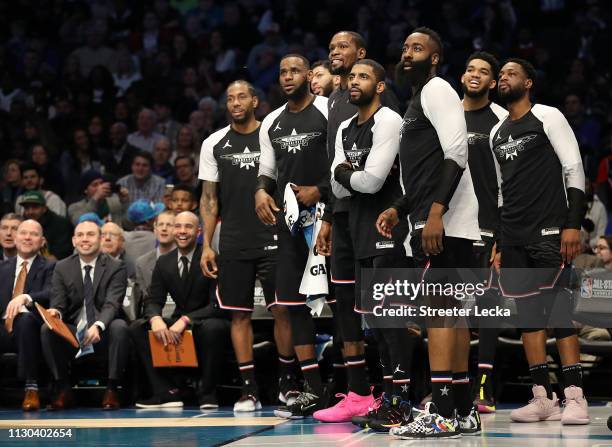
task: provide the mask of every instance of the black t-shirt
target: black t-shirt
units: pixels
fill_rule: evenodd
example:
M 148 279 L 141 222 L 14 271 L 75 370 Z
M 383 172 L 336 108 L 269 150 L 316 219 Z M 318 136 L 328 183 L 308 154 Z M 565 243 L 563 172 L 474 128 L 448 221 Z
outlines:
M 478 218 L 481 236 L 488 238 L 494 238 L 498 228 L 499 222 L 498 199 L 498 188 L 495 164 L 492 152 L 489 145 L 490 130 L 502 119 L 508 115 L 507 111 L 495 103 L 489 103 L 486 107 L 476 110 L 465 112 L 465 116 L 468 134 L 468 162 L 479 207 Z
M 365 122 L 359 125 L 357 115 L 341 123 L 337 133 L 332 171 L 341 163 L 348 160 L 355 169 L 350 178 L 351 192 L 332 178 L 332 187 L 336 197 L 346 197 L 351 194 L 349 201 L 349 226 L 356 258 L 360 259 L 382 255 L 391 250 L 401 252 L 405 254 L 403 244 L 408 232 L 408 222 L 403 218 L 393 231 L 393 239 L 388 239 L 380 235 L 376 229 L 375 223 L 380 213 L 391 206 L 402 194 L 399 177 L 399 132 L 402 122 L 401 116 L 387 107 L 381 107 Z
M 257 257 L 267 252 L 276 250 L 277 244 L 276 228 L 266 226 L 260 221 L 255 212 L 254 193 L 256 182 L 260 155 L 259 140 L 260 127 L 248 134 L 237 133 L 230 125 L 226 127 L 212 134 L 203 142 L 200 156 L 199 177 L 203 181 L 217 182 L 220 206 L 221 227 L 220 236 L 220 253 L 224 256 L 235 258 L 248 258 Z
M 337 88 L 330 96 L 328 102 L 328 124 L 327 141 L 330 160 L 333 160 L 335 140 L 340 124 L 350 118 L 358 112 L 358 108 L 349 102 L 350 97 L 350 93 L 349 89 Z M 385 89 L 380 96 L 381 105 L 399 113 L 399 102 L 392 90 Z M 333 207 L 333 212 L 344 212 L 348 211 L 348 198 L 343 199 L 335 199 Z
M 558 109 L 537 104 L 521 118 L 513 121 L 508 117 L 496 125 L 491 131 L 490 143 L 501 172 L 501 189 L 503 201 L 500 224 L 502 245 L 522 245 L 553 238 L 559 238 L 566 221 L 568 209 L 565 189 L 572 187 L 584 191 L 585 177 L 577 141 L 566 119 Z
M 322 195 L 321 201 L 326 202 L 329 189 L 329 178 L 327 148 L 327 97 L 316 96 L 310 105 L 298 113 L 289 112 L 287 104 L 273 111 L 263 120 L 260 133 L 260 140 L 261 156 L 259 170 L 259 175 L 263 175 L 276 180 L 279 193 L 282 198 L 287 183 L 293 183 L 300 186 L 318 186 Z

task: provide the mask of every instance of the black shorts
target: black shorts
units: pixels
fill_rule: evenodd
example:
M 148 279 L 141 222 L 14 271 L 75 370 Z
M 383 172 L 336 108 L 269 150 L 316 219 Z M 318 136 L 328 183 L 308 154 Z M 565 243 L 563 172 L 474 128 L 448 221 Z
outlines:
M 502 296 L 512 298 L 519 298 L 538 295 L 544 290 L 549 290 L 562 284 L 564 267 L 560 251 L 560 239 L 555 239 L 518 246 L 501 246 L 501 270 L 498 282 Z
M 226 259 L 221 255 L 218 260 L 218 283 L 216 295 L 220 308 L 235 311 L 253 311 L 254 305 L 254 290 L 256 277 L 260 281 L 267 308 L 275 304 L 275 281 L 276 255 L 267 255 L 253 259 Z
M 355 284 L 355 267 L 356 263 L 354 253 L 349 227 L 349 212 L 340 212 L 333 215 L 332 236 L 331 273 L 331 282 L 337 285 L 348 284 Z
M 396 252 L 391 251 L 387 254 L 356 260 L 355 267 L 356 276 L 355 291 L 355 305 L 354 310 L 359 313 L 373 313 L 373 310 L 376 305 L 392 305 L 393 297 L 386 298 L 387 303 L 381 303 L 374 300 L 372 296 L 372 287 L 374 283 L 385 283 L 393 280 L 377 269 L 392 269 L 409 268 L 413 266 L 411 259 Z M 369 285 L 364 283 L 365 279 L 362 269 L 372 269 L 371 275 L 367 275 Z
M 299 232 L 294 238 L 287 230 L 283 229 L 278 232 L 279 249 L 277 254 L 276 275 L 276 289 L 275 303 L 283 305 L 297 305 L 306 304 L 307 298 L 305 295 L 299 293 L 300 286 L 309 255 L 309 250 L 303 235 Z M 330 287 L 330 294 L 326 297 L 326 301 L 330 303 L 334 302 L 332 291 L 334 290 Z M 325 275 L 329 271 L 329 267 L 326 261 L 326 268 Z
M 495 243 L 495 238 L 481 236 L 481 240 L 477 241 L 473 241 L 472 245 L 473 251 L 474 271 L 478 278 L 484 283 L 485 283 L 487 288 L 491 286 L 494 275 L 494 271 L 490 262 L 492 249 Z

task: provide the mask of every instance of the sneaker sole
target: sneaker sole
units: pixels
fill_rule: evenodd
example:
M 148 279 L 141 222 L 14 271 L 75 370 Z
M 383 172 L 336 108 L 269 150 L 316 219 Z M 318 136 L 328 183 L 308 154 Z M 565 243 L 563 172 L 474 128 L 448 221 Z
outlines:
M 219 407 L 220 406 L 211 404 L 207 404 L 205 405 L 201 405 L 199 408 L 202 410 L 215 410 L 219 408 Z
M 405 440 L 425 440 L 432 439 L 430 440 L 443 439 L 454 439 L 462 437 L 461 433 L 453 433 L 455 434 L 443 435 L 437 434 L 434 436 L 415 436 L 399 435 L 400 439 Z
M 149 409 L 170 408 L 179 408 L 183 407 L 183 402 L 166 402 L 168 403 L 149 405 L 136 403 L 135 406 L 138 408 L 145 409 Z
M 496 413 L 496 407 L 494 406 L 478 405 L 477 408 L 478 412 L 484 414 Z
M 261 410 L 262 408 L 262 406 L 260 402 L 258 402 L 254 405 L 256 406 L 252 409 L 238 409 L 234 408 L 233 411 L 233 412 L 240 413 L 255 412 L 253 411 Z
M 586 425 L 591 423 L 590 418 L 586 418 L 588 419 L 575 419 L 561 420 L 562 425 Z
M 475 436 L 480 434 L 481 433 L 481 429 L 479 429 L 475 431 L 460 431 L 461 436 L 462 435 L 469 436 Z
M 274 410 L 274 414 L 277 418 L 278 417 L 285 419 L 291 419 L 292 417 L 292 413 L 289 411 L 278 410 Z

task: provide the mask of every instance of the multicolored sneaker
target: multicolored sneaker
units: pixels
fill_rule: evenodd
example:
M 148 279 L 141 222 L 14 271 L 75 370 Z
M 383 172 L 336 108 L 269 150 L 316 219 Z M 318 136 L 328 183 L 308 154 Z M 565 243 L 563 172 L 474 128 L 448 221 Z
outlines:
M 564 425 L 581 425 L 590 423 L 590 419 L 588 413 L 588 405 L 586 400 L 584 397 L 582 388 L 574 386 L 565 387 L 564 393 L 566 399 L 563 401 L 564 407 L 561 418 L 561 423 Z
M 313 417 L 322 422 L 329 422 L 333 423 L 346 422 L 351 422 L 353 416 L 362 416 L 368 413 L 369 410 L 374 403 L 374 398 L 372 394 L 365 397 L 351 391 L 348 395 L 342 394 L 338 394 L 335 396 L 342 399 L 334 406 L 314 412 Z
M 385 396 L 382 404 L 379 408 L 374 418 L 370 422 L 368 427 L 378 432 L 389 432 L 390 428 L 397 427 L 410 423 L 413 419 L 411 402 L 402 401 L 400 396 L 393 396 L 389 399 Z
M 374 404 L 370 407 L 367 414 L 362 416 L 355 416 L 350 420 L 353 424 L 362 428 L 367 428 L 369 425 L 369 421 L 375 418 L 378 408 L 381 406 L 383 398 L 383 394 L 374 400 Z
M 496 410 L 495 400 L 493 394 L 491 380 L 487 375 L 481 374 L 476 382 L 476 390 L 473 403 L 477 408 L 479 413 L 487 414 L 488 413 L 494 413 Z
M 522 407 L 514 410 L 510 414 L 511 420 L 515 422 L 528 422 L 551 421 L 557 421 L 561 420 L 561 412 L 558 399 L 555 392 L 552 393 L 552 399 L 548 399 L 545 387 L 537 384 L 532 387 L 534 398 L 529 401 L 528 405 Z
M 457 438 L 461 436 L 458 419 L 455 416 L 448 418 L 441 416 L 433 402 L 428 402 L 423 413 L 417 417 L 410 424 L 392 428 L 389 433 L 394 436 L 407 440 L 420 439 Z
M 473 406 L 470 412 L 467 416 L 463 416 L 457 415 L 457 419 L 459 423 L 459 430 L 462 435 L 478 435 L 481 431 L 481 420 L 476 406 Z

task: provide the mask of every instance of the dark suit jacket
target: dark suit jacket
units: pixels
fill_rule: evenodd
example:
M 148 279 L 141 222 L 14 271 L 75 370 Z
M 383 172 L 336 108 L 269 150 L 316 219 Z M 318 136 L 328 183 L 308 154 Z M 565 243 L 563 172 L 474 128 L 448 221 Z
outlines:
M 108 328 L 113 319 L 117 316 L 125 296 L 127 284 L 127 275 L 124 263 L 113 259 L 106 254 L 100 253 L 97 259 L 94 272 L 93 283 L 96 321 L 101 321 Z M 64 322 L 76 325 L 84 305 L 83 280 L 78 253 L 73 255 L 57 263 L 53 277 L 50 307 L 60 311 Z
M 201 246 L 198 246 L 194 252 L 186 285 L 181 282 L 178 265 L 178 248 L 159 257 L 156 262 L 153 273 L 150 287 L 144 302 L 144 315 L 147 320 L 154 316 L 161 315 L 168 293 L 176 305 L 172 320 L 186 314 L 192 321 L 215 317 L 225 318 L 226 313 L 219 309 L 216 300 L 211 300 L 216 286 L 215 282 L 205 277 L 199 265 L 199 260 L 201 256 Z
M 34 259 L 27 275 L 24 289 L 24 293 L 30 295 L 33 301 L 29 310 L 35 312 L 33 303 L 37 302 L 46 308 L 49 304 L 51 284 L 55 263 L 37 255 Z M 8 304 L 12 298 L 13 288 L 15 280 L 15 276 L 17 256 L 4 262 L 0 263 L 0 316 L 4 314 Z

